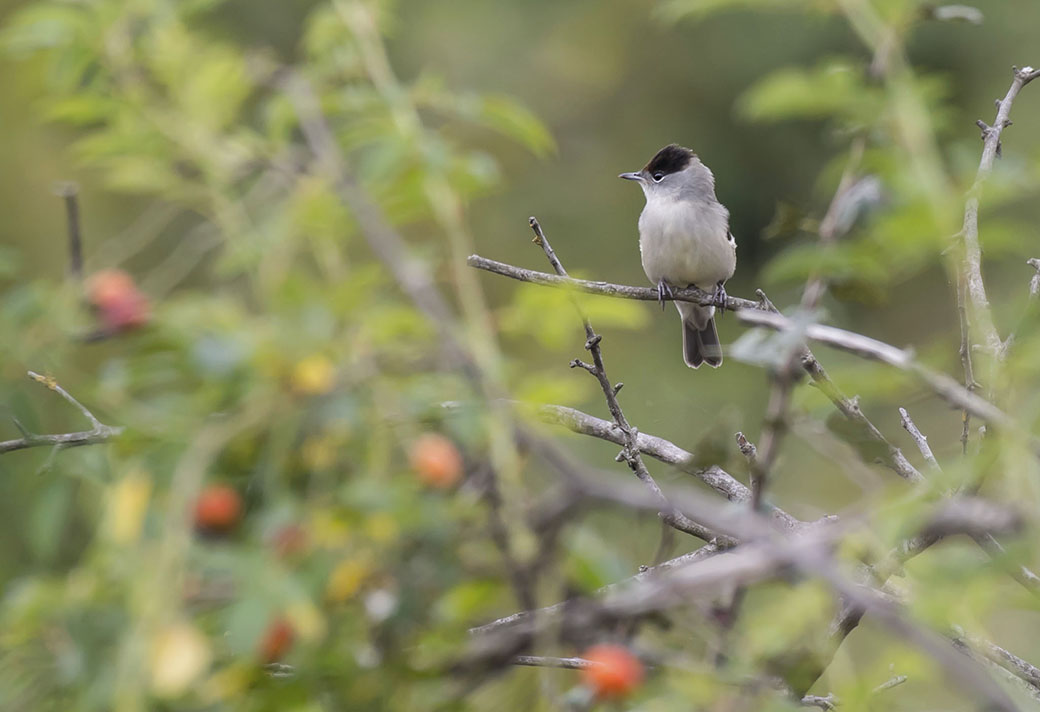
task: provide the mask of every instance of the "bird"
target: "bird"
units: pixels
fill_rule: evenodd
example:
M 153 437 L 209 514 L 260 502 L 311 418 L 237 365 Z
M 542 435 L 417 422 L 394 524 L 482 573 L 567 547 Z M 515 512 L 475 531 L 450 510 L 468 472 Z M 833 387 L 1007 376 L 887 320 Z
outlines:
M 665 300 L 673 298 L 672 287 L 696 286 L 712 293 L 712 306 L 676 301 L 683 325 L 683 357 L 686 365 L 695 369 L 704 363 L 716 368 L 723 363 L 723 355 L 714 320 L 715 308 L 724 306 L 726 298 L 724 283 L 734 274 L 736 266 L 736 242 L 729 226 L 729 211 L 716 199 L 714 175 L 691 149 L 675 144 L 669 144 L 658 151 L 639 172 L 620 173 L 619 178 L 638 182 L 647 201 L 638 219 L 639 242 L 642 266 L 647 277 L 657 288 L 658 298 L 663 310 Z

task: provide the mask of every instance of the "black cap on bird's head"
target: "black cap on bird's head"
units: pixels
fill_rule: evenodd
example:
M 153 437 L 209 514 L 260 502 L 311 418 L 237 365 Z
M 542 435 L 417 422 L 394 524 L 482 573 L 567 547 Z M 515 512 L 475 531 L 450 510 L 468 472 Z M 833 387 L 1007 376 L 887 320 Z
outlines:
M 674 144 L 669 144 L 657 152 L 641 171 L 619 174 L 620 178 L 639 181 L 645 184 L 661 182 L 666 176 L 683 171 L 696 159 L 696 154 L 690 149 Z

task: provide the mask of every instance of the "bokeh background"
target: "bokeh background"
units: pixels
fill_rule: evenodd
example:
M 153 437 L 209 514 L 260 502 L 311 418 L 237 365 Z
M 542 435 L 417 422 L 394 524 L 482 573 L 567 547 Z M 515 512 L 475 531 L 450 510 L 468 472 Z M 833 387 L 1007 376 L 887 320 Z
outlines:
M 531 245 L 527 217 L 536 215 L 572 275 L 642 285 L 635 225 L 643 201 L 639 189 L 615 176 L 638 168 L 660 147 L 672 141 L 692 147 L 712 170 L 738 242 L 738 268 L 728 292 L 749 298 L 762 287 L 779 306 L 798 302 L 803 277 L 784 256 L 815 241 L 811 226 L 826 210 L 853 133 L 873 130 L 857 111 L 828 107 L 828 83 L 810 84 L 787 105 L 755 89 L 784 67 L 812 70 L 831 61 L 866 67 L 872 55 L 841 16 L 788 3 L 732 3 L 719 12 L 701 12 L 714 3 L 604 0 L 464 0 L 448 3 L 402 0 L 382 8 L 387 55 L 402 83 L 429 76 L 467 95 L 509 95 L 542 121 L 521 143 L 485 125 L 459 127 L 430 111 L 430 127 L 474 148 L 474 171 L 488 179 L 466 199 L 473 250 L 504 262 L 545 270 L 541 252 Z M 151 408 L 140 439 L 151 443 L 169 390 L 195 388 L 176 359 L 198 353 L 191 322 L 210 308 L 205 295 L 226 295 L 263 261 L 231 260 L 222 244 L 182 247 L 206 215 L 163 190 L 116 190 L 103 164 L 75 146 L 94 126 L 53 121 L 55 97 L 75 91 L 55 84 L 55 60 L 46 51 L 0 54 L 0 248 L 4 288 L 59 289 L 66 275 L 65 214 L 55 184 L 78 183 L 89 271 L 117 265 L 136 276 L 168 332 L 85 345 L 72 338 L 90 325 L 86 312 L 45 323 L 74 301 L 9 292 L 0 348 L 3 406 L 42 432 L 79 428 L 76 413 L 21 374 L 30 368 L 51 373 L 111 424 L 133 425 L 133 413 Z M 673 308 L 594 301 L 611 378 L 625 382 L 621 403 L 638 429 L 666 437 L 746 477 L 732 433 L 758 437 L 769 384 L 761 368 L 729 357 L 723 369 L 690 371 L 681 364 L 679 323 Z M 179 422 L 182 435 L 110 456 L 102 446 L 61 453 L 54 464 L 39 450 L 0 457 L 0 586 L 9 600 L 33 581 L 50 581 L 57 599 L 70 577 L 107 549 L 91 543 L 104 515 L 108 488 L 133 467 L 172 472 L 179 453 L 154 454 L 160 446 L 176 450 L 193 441 L 191 425 Z M 950 189 L 949 204 L 958 204 L 973 179 L 981 146 L 975 119 L 990 121 L 1016 64 L 1037 63 L 1040 4 L 1026 0 L 976 2 L 984 23 L 920 20 L 907 35 L 906 57 L 919 75 Z M 901 346 L 912 346 L 932 364 L 958 376 L 958 315 L 941 249 L 956 213 L 934 220 L 915 218 L 870 228 L 890 233 L 872 244 L 871 265 L 887 275 L 826 297 L 823 319 Z M 987 284 L 1003 334 L 1024 309 L 1040 220 L 1040 88 L 1028 87 L 1017 102 L 982 218 Z M 528 400 L 553 401 L 607 417 L 591 378 L 566 364 L 581 353 L 584 335 L 563 301 L 506 279 L 481 274 L 513 395 Z M 798 422 L 781 455 L 770 499 L 805 520 L 894 496 L 902 484 L 873 464 L 842 470 L 848 447 L 827 433 L 830 404 L 811 388 L 801 387 L 795 400 Z M 213 374 L 202 379 L 212 397 L 179 414 L 184 421 L 242 403 L 248 384 L 319 352 L 334 360 L 351 347 L 342 330 L 354 313 L 315 314 L 321 303 L 354 298 L 297 286 L 243 299 L 249 320 L 228 312 L 233 328 L 262 334 L 266 361 L 236 374 L 239 391 L 222 393 Z M 821 349 L 820 360 L 888 436 L 918 461 L 895 406 L 909 407 L 941 461 L 960 457 L 961 415 L 897 375 Z M 301 47 L 317 3 L 236 1 L 206 4 L 186 22 L 206 42 L 264 53 L 284 63 L 313 61 Z M 568 533 L 568 554 L 559 574 L 581 588 L 623 577 L 653 556 L 660 529 L 652 516 L 609 510 L 590 516 Z M 219 476 L 246 490 L 258 474 L 277 480 L 303 435 L 274 443 L 271 431 L 221 461 Z M 836 682 L 854 680 L 866 668 L 881 683 L 890 660 L 926 668 L 903 657 L 874 655 L 883 636 L 867 625 L 838 660 Z M 453 263 L 431 214 L 403 209 L 402 229 L 444 282 L 453 281 Z M 1009 646 L 1037 656 L 1035 603 L 1011 612 L 992 605 L 981 618 Z M 338 628 L 344 647 L 309 641 L 332 667 L 341 655 L 357 664 L 349 675 L 378 675 L 408 658 L 380 652 L 379 666 L 366 666 L 366 632 Z M 290 482 L 274 504 L 260 498 L 252 510 L 258 523 L 301 516 L 312 530 L 326 507 Z M 326 690 L 327 710 L 382 699 L 388 709 L 408 709 L 386 681 Z M 464 388 L 450 379 L 423 389 L 394 379 L 384 384 L 421 429 L 432 421 L 416 402 Z M 452 554 L 450 524 L 478 502 L 440 503 L 436 560 L 455 561 L 458 586 L 471 574 L 468 557 Z M 398 371 L 430 336 L 388 306 L 379 323 L 402 319 L 387 335 Z M 524 671 L 478 692 L 476 705 L 521 709 L 535 673 Z M 482 588 L 455 592 L 479 600 L 459 620 L 507 614 L 512 606 L 502 584 L 484 572 Z M 351 235 L 343 280 L 388 291 L 355 235 Z M 923 674 L 904 694 L 948 710 L 970 707 Z M 560 435 L 567 447 L 595 468 L 615 468 L 613 445 Z M 366 491 L 383 487 L 366 469 L 327 467 L 322 491 L 334 500 L 344 477 Z M 869 163 L 897 190 L 901 148 L 882 137 Z M 351 433 L 381 431 L 379 411 L 330 396 L 330 407 L 355 408 Z M 146 2 L 123 13 L 99 2 L 115 23 L 176 12 L 171 4 Z M 221 556 L 260 556 L 266 526 L 259 524 Z M 304 335 L 290 327 L 293 300 L 313 305 L 317 326 Z M 379 539 L 379 525 L 352 513 L 346 518 L 360 540 Z M 924 16 L 927 3 L 875 2 L 891 15 Z M 978 558 L 977 552 L 955 548 L 927 574 Z M 113 624 L 82 656 L 117 645 L 123 624 Z M 291 586 L 310 592 L 331 566 L 326 561 Z M 834 100 L 849 106 L 878 87 L 867 80 Z M 732 344 L 745 332 L 733 317 L 720 319 L 722 341 Z M 323 417 L 294 402 L 292 431 Z M 0 1 L 0 26 L 34 4 Z M 439 581 L 415 596 L 442 602 L 450 583 Z M 654 475 L 669 485 L 690 479 L 658 464 Z M 535 470 L 525 481 L 533 490 L 551 487 L 551 476 Z M 877 211 L 900 205 L 900 196 L 888 191 Z M 62 692 L 79 700 L 75 669 Z M 366 571 L 358 577 L 391 581 L 392 571 Z M 886 245 L 925 243 L 909 256 Z M 479 451 L 480 436 L 467 430 L 460 440 Z M 364 496 L 352 490 L 347 508 L 363 509 Z M 340 249 L 334 234 L 316 256 Z M 995 584 L 985 601 L 1013 593 Z M 15 426 L 1 425 L 0 437 L 18 437 Z M 925 709 L 904 699 L 889 709 Z M 361 374 L 341 384 L 348 397 Z M 136 372 L 167 368 L 151 380 Z M 222 354 L 230 347 L 219 339 L 210 346 Z M 220 318 L 198 332 L 217 333 Z M 669 554 L 692 548 L 679 540 Z M 242 625 L 250 642 L 261 633 Z

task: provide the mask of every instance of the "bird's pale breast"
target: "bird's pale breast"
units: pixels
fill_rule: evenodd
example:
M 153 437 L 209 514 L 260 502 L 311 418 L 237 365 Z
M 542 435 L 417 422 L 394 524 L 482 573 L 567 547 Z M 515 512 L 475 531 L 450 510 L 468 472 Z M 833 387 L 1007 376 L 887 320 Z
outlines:
M 736 260 L 735 243 L 730 237 L 728 225 L 728 212 L 720 203 L 691 205 L 689 201 L 662 199 L 647 204 L 639 218 L 640 246 L 643 268 L 650 281 L 655 283 L 663 279 L 673 285 L 682 286 L 694 284 L 708 289 L 718 281 L 728 279 L 734 273 Z

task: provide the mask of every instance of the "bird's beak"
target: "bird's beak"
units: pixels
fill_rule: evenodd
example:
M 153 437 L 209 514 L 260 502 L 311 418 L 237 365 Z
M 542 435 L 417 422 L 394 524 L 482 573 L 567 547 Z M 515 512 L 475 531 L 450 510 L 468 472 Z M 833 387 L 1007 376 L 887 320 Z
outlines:
M 627 172 L 619 175 L 618 177 L 622 179 L 631 180 L 642 182 L 644 181 L 643 176 L 638 172 Z

